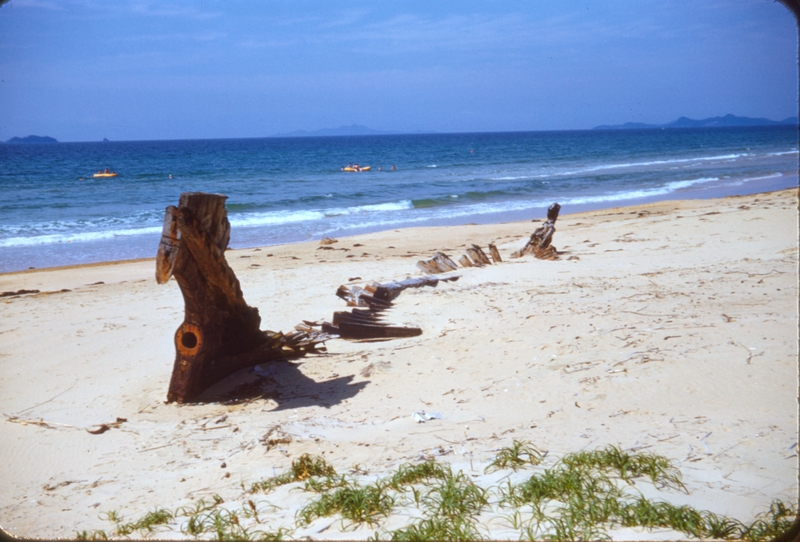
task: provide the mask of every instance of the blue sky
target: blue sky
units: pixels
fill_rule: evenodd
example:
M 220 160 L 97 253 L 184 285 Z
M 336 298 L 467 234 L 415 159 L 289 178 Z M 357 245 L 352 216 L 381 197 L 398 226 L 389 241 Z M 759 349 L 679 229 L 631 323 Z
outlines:
M 311 130 L 359 123 L 377 130 L 455 132 L 581 129 L 626 122 L 666 123 L 682 116 L 702 118 L 727 114 L 782 119 L 797 114 L 797 26 L 786 7 L 771 0 L 573 0 L 461 1 L 183 0 L 13 0 L 0 8 L 0 140 L 33 134 L 71 141 L 259 137 L 296 130 Z

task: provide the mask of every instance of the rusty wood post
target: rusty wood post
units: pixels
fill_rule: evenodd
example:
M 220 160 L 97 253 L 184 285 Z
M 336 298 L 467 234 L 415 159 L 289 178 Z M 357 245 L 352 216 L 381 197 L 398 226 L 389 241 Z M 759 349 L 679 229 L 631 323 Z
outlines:
M 261 317 L 257 308 L 248 306 L 243 297 L 239 281 L 224 256 L 230 237 L 230 226 L 224 204 L 227 197 L 223 195 L 200 193 L 182 193 L 177 207 L 171 206 L 166 209 L 164 225 L 156 263 L 156 279 L 159 284 L 165 284 L 172 275 L 177 279 L 185 304 L 184 320 L 174 335 L 176 355 L 167 396 L 168 403 L 191 401 L 207 388 L 240 369 L 270 360 L 298 356 L 312 350 L 327 337 L 300 333 L 285 335 L 260 330 Z
M 470 247 L 466 249 L 466 254 L 472 262 L 473 266 L 478 267 L 483 267 L 485 264 L 479 253 L 474 249 L 474 248 Z
M 416 265 L 423 273 L 430 274 L 435 274 L 440 272 L 437 265 L 432 261 L 417 261 Z
M 547 215 L 547 221 L 541 226 L 535 230 L 526 244 L 521 250 L 512 254 L 512 258 L 520 257 L 526 254 L 530 254 L 539 259 L 555 260 L 558 259 L 557 251 L 551 244 L 553 236 L 555 232 L 555 224 L 561 207 L 558 203 L 554 203 L 548 208 Z
M 462 266 L 463 267 L 474 267 L 474 266 L 471 260 L 465 255 L 464 255 L 460 257 L 459 262 Z
M 490 251 L 492 258 L 494 261 L 494 263 L 501 263 L 502 261 L 499 251 L 495 245 L 493 244 L 489 244 L 488 247 Z
M 482 264 L 487 265 L 491 265 L 492 263 L 483 250 L 478 245 L 474 244 L 471 247 L 474 252 L 477 256 Z
M 434 253 L 433 261 L 437 262 L 438 266 L 443 269 L 447 271 L 453 271 L 458 269 L 458 265 L 450 258 L 445 254 L 441 252 Z

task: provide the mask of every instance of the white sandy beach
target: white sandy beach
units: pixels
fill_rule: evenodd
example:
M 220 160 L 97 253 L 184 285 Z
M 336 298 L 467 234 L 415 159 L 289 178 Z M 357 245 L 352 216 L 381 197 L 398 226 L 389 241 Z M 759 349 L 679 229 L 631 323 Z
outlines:
M 392 281 L 423 275 L 414 264 L 440 250 L 457 259 L 470 244 L 497 244 L 504 263 L 458 270 L 459 281 L 403 291 L 386 317 L 394 323 L 420 326 L 422 336 L 380 342 L 328 341 L 328 354 L 262 366 L 262 377 L 247 370 L 235 376 L 235 383 L 260 381 L 266 397 L 233 404 L 164 404 L 175 355 L 173 334 L 183 319 L 183 301 L 176 281 L 156 285 L 153 260 L 0 274 L 0 292 L 40 291 L 0 298 L 0 453 L 5 463 L 0 483 L 0 526 L 15 537 L 74 537 L 78 531 L 114 528 L 99 515 L 114 509 L 131 520 L 158 506 L 173 509 L 216 494 L 232 504 L 255 498 L 269 527 L 286 527 L 291 537 L 364 539 L 378 529 L 398 529 L 411 520 L 398 513 L 377 526 L 345 530 L 336 516 L 296 528 L 294 513 L 315 495 L 287 486 L 265 494 L 244 496 L 242 486 L 278 474 L 304 453 L 320 455 L 342 473 L 357 464 L 366 476 L 380 476 L 401 464 L 433 457 L 465 472 L 484 487 L 499 483 L 507 472 L 483 473 L 499 448 L 523 439 L 554 456 L 611 445 L 663 455 L 680 468 L 689 493 L 652 491 L 648 495 L 749 521 L 775 498 L 797 503 L 798 233 L 797 190 L 713 200 L 672 201 L 577 214 L 564 207 L 553 241 L 561 260 L 510 259 L 537 225 L 530 222 L 396 230 L 339 239 L 330 251 L 308 243 L 226 252 L 249 305 L 260 308 L 263 329 L 288 331 L 303 320 L 328 320 L 346 304 L 334 295 L 338 286 Z M 519 539 L 495 509 L 480 516 L 487 537 Z M 676 538 L 674 531 L 617 529 L 610 533 L 615 539 Z M 151 534 L 158 538 L 184 536 L 174 524 Z M 413 412 L 439 412 L 442 418 L 416 423 Z M 100 435 L 86 431 L 126 419 Z M 281 442 L 268 447 L 262 439 L 267 433 Z

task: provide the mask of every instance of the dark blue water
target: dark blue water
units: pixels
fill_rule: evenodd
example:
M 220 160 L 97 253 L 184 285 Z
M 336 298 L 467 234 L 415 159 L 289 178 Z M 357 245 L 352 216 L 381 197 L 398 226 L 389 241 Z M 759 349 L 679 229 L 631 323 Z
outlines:
M 796 129 L 791 127 L 451 134 L 177 141 L 66 143 L 39 145 L 0 145 L 0 272 L 42 267 L 155 256 L 165 207 L 176 203 L 182 191 L 201 191 L 225 194 L 232 228 L 231 247 L 278 244 L 408 226 L 497 222 L 543 216 L 547 206 L 556 200 L 563 205 L 562 213 L 669 198 L 695 198 L 755 192 L 797 186 L 798 145 Z M 370 172 L 350 173 L 339 169 L 349 163 L 372 166 Z M 92 174 L 105 167 L 119 174 L 113 178 L 92 178 Z

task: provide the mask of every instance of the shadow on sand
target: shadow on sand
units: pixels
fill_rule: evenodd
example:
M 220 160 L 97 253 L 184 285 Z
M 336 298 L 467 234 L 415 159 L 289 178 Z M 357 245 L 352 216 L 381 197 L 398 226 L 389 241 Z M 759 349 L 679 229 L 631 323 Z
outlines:
M 215 402 L 227 404 L 237 404 L 262 400 L 275 401 L 277 405 L 273 411 L 313 406 L 322 406 L 328 408 L 357 395 L 369 382 L 350 383 L 355 375 L 339 376 L 335 372 L 332 379 L 316 381 L 302 373 L 300 367 L 302 363 L 282 360 L 271 362 L 240 370 L 202 393 L 196 402 Z

